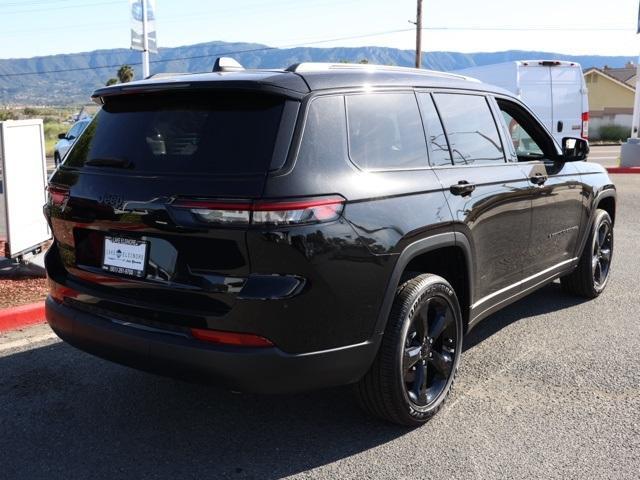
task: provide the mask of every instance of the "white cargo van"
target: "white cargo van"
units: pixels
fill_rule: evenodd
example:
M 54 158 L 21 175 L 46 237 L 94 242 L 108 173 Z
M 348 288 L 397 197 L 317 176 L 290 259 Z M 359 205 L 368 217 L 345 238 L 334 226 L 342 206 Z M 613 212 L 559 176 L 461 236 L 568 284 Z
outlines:
M 589 110 L 587 92 L 581 65 L 575 62 L 548 60 L 521 60 L 457 70 L 453 72 L 476 78 L 484 82 L 499 86 L 515 94 L 531 108 L 560 143 L 563 137 L 578 136 L 588 139 Z

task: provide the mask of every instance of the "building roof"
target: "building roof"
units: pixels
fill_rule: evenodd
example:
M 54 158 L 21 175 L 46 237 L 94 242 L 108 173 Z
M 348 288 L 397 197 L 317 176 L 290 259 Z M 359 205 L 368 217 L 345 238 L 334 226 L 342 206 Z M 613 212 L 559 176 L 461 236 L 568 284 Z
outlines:
M 605 73 L 618 80 L 622 82 L 626 83 L 634 77 L 637 69 L 635 64 L 629 62 L 625 67 L 621 68 L 611 68 L 606 66 L 601 70 Z
M 619 85 L 624 87 L 630 90 L 635 92 L 635 84 L 630 84 L 617 78 L 609 73 L 610 69 L 605 70 L 593 67 L 584 71 L 585 76 L 593 72 L 595 72 Z M 630 78 L 635 78 L 635 68 L 634 71 L 634 75 Z

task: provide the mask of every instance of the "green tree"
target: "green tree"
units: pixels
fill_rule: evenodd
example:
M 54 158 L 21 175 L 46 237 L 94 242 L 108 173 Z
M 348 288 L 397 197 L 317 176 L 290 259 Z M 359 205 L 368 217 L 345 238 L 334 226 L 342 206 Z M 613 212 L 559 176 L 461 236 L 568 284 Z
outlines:
M 7 109 L 3 109 L 1 110 L 0 111 L 0 121 L 10 120 L 14 120 L 18 119 L 18 116 L 11 110 Z
M 122 83 L 126 83 L 132 81 L 134 77 L 134 72 L 133 68 L 129 65 L 123 65 L 117 72 L 117 76 L 121 84 Z
M 111 77 L 113 78 L 108 79 L 105 85 L 108 86 L 110 86 L 118 83 L 118 80 L 119 79 Z

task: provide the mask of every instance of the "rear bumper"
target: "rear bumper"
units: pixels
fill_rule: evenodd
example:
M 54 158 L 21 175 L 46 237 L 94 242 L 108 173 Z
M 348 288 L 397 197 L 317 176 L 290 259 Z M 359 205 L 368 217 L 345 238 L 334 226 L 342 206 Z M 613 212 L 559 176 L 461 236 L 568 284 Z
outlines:
M 61 339 L 82 350 L 106 359 L 146 371 L 184 378 L 215 382 L 229 389 L 257 393 L 285 393 L 354 383 L 364 375 L 373 361 L 379 345 L 372 341 L 333 349 L 299 354 L 288 354 L 275 347 L 268 348 L 235 347 L 211 345 L 188 337 L 160 332 L 144 330 L 77 310 L 48 298 L 46 302 L 46 318 L 51 327 Z

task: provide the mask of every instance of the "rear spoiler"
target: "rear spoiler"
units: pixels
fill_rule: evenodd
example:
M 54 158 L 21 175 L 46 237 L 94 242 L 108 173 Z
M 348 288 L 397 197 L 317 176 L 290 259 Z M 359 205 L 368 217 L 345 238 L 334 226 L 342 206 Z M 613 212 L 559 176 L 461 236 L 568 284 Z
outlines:
M 105 104 L 109 98 L 130 95 L 188 90 L 201 92 L 219 90 L 256 92 L 282 96 L 296 100 L 301 100 L 309 91 L 307 87 L 303 92 L 300 87 L 301 78 L 297 76 L 292 76 L 289 88 L 272 84 L 268 82 L 233 79 L 193 79 L 191 74 L 181 74 L 183 75 L 161 76 L 157 78 L 124 84 L 105 87 L 95 90 L 91 96 L 92 101 L 100 105 Z

